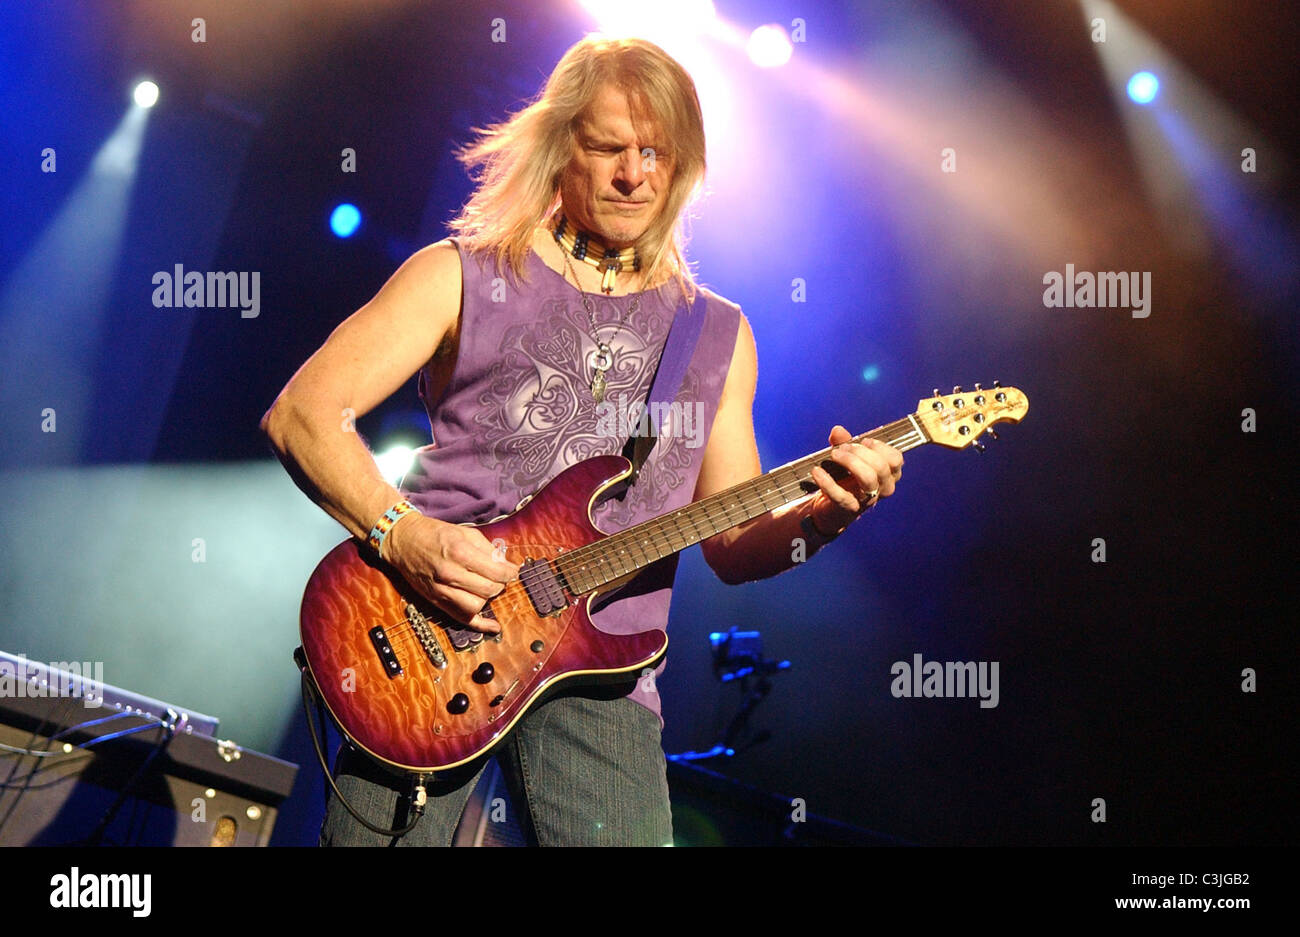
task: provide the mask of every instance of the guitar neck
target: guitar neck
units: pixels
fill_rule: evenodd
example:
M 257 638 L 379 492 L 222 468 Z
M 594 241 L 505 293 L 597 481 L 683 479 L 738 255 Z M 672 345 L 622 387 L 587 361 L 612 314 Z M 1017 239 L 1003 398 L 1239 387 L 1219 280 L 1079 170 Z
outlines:
M 588 594 L 668 556 L 779 507 L 800 501 L 820 490 L 810 473 L 818 464 L 838 481 L 848 475 L 848 471 L 830 458 L 829 447 L 669 513 L 637 525 L 560 556 L 553 561 L 574 595 Z M 919 419 L 912 415 L 852 438 L 852 443 L 875 438 L 903 452 L 932 441 Z

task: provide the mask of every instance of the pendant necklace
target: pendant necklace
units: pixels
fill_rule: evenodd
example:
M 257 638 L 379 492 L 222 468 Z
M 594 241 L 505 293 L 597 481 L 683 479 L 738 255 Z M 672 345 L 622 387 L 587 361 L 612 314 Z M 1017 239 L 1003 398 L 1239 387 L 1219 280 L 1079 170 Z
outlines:
M 586 235 L 568 235 L 575 240 L 571 246 L 562 235 L 567 228 L 562 216 L 555 232 L 555 239 L 563 249 L 564 261 L 588 316 L 591 336 L 597 347 L 588 360 L 593 372 L 590 389 L 596 404 L 603 403 L 607 387 L 606 373 L 613 364 L 613 352 L 610 344 L 624 328 L 628 319 L 639 311 L 640 297 L 634 297 L 628 309 L 620 318 L 617 329 L 607 343 L 598 337 L 593 303 L 578 283 L 578 278 L 570 260 L 570 253 L 587 262 L 593 263 L 586 255 Z M 609 295 L 614 287 L 613 276 L 623 265 L 618 259 L 605 265 L 597 261 L 591 265 L 603 268 L 602 290 Z M 639 258 L 633 262 L 633 270 L 639 269 Z

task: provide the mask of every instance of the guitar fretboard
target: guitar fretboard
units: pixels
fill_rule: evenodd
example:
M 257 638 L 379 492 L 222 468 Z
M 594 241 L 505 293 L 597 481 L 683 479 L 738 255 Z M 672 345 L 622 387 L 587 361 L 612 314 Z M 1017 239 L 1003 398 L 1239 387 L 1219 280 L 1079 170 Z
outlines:
M 575 595 L 587 594 L 650 564 L 779 507 L 805 499 L 820 490 L 810 473 L 818 463 L 839 482 L 849 472 L 831 459 L 829 447 L 686 506 L 557 557 L 553 562 Z M 872 437 L 905 452 L 931 441 L 920 423 L 913 415 L 852 438 L 853 443 Z

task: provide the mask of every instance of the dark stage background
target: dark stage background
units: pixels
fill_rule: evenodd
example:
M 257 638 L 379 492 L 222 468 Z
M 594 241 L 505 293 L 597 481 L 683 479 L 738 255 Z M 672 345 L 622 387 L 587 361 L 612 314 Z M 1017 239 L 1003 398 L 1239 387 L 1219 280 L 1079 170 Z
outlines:
M 822 447 L 835 422 L 858 432 L 910 413 L 931 388 L 998 379 L 1029 394 L 1030 414 L 982 455 L 927 446 L 909 455 L 898 493 L 807 565 L 762 583 L 725 587 L 691 549 L 678 572 L 663 693 L 668 752 L 711 747 L 738 705 L 738 689 L 712 680 L 706 634 L 735 625 L 763 631 L 768 655 L 793 661 L 751 721 L 771 738 L 709 768 L 832 819 L 918 844 L 1294 844 L 1295 562 L 1291 404 L 1296 395 L 1295 36 L 1290 3 L 969 1 L 795 4 L 717 0 L 717 15 L 742 37 L 665 44 L 696 76 L 709 128 L 710 175 L 690 233 L 701 280 L 743 307 L 756 335 L 760 372 L 754 417 L 765 470 Z M 0 379 L 5 497 L 0 555 L 0 648 L 40 660 L 102 660 L 106 681 L 221 716 L 223 736 L 303 765 L 273 842 L 314 842 L 322 789 L 300 714 L 293 650 L 302 584 L 343 531 L 302 496 L 270 455 L 257 421 L 299 364 L 417 248 L 438 239 L 470 186 L 451 149 L 531 96 L 564 50 L 596 23 L 573 2 L 225 2 L 203 12 L 170 2 L 51 2 L 0 10 L 0 101 L 6 222 L 0 229 Z M 999 701 L 894 698 L 890 666 L 917 654 L 929 661 L 999 661 Z M 260 310 L 156 308 L 151 276 L 183 269 L 260 272 Z M 1150 311 L 1045 306 L 1043 275 L 1066 268 L 1151 273 Z M 428 442 L 413 382 L 358 424 L 374 447 Z M 788 66 L 758 69 L 742 46 L 755 25 L 806 25 Z M 1123 77 L 1140 67 L 1160 74 L 1161 94 L 1146 109 L 1125 98 Z M 132 117 L 129 90 L 146 74 L 163 89 L 154 110 Z M 350 239 L 330 234 L 330 211 L 354 202 L 364 220 Z M 708 819 L 692 814 L 684 842 L 718 841 Z M 1092 40 L 1092 18 L 1106 19 L 1107 42 Z M 205 16 L 206 41 L 194 42 L 192 17 Z M 345 147 L 356 151 L 356 172 L 340 171 Z

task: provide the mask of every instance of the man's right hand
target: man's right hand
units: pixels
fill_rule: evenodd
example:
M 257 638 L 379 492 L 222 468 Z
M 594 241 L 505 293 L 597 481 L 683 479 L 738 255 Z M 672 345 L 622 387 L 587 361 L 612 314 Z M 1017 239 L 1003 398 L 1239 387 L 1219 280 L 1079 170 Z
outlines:
M 474 630 L 493 635 L 501 630 L 498 623 L 479 614 L 488 600 L 501 593 L 505 584 L 518 579 L 519 565 L 497 559 L 492 543 L 477 528 L 447 522 L 413 512 L 395 523 L 385 539 L 385 559 L 420 593 L 449 615 Z

